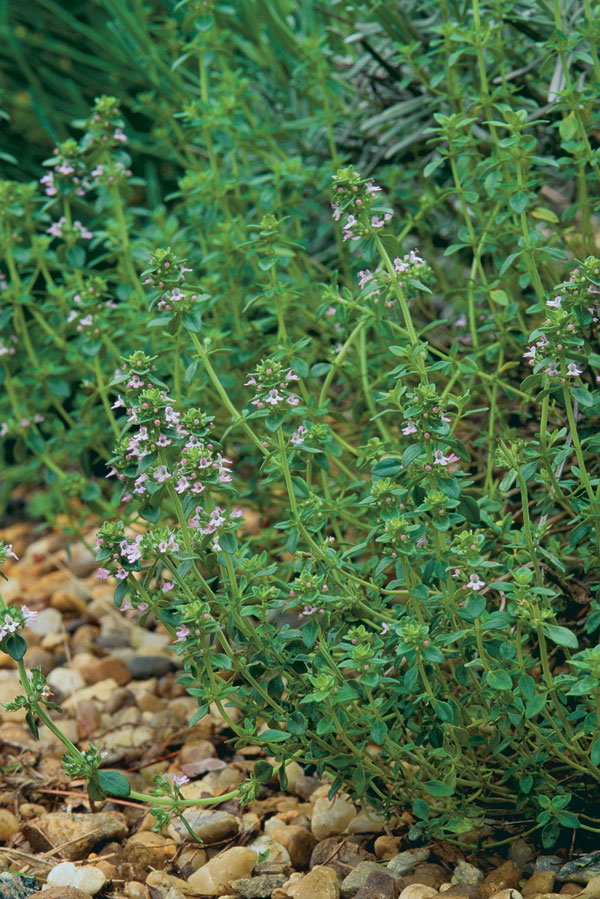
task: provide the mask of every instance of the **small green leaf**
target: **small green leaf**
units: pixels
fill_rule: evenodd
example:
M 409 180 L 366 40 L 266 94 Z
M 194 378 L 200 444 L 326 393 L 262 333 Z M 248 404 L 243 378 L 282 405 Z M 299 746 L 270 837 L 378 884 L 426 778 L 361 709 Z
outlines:
M 252 772 L 254 778 L 258 783 L 266 784 L 271 780 L 274 770 L 274 766 L 264 759 L 259 759 L 254 765 Z
M 126 797 L 130 795 L 131 787 L 129 780 L 122 773 L 111 770 L 101 771 L 97 772 L 99 785 L 106 793 L 118 797 Z
M 578 641 L 574 633 L 567 628 L 561 626 L 544 623 L 543 626 L 543 631 L 546 636 L 556 644 L 567 648 L 574 649 L 578 649 Z
M 284 742 L 291 736 L 290 732 L 283 730 L 268 729 L 259 735 L 259 740 L 273 743 L 278 742 Z
M 238 543 L 235 533 L 231 532 L 220 534 L 218 540 L 221 550 L 229 555 L 232 555 L 237 551 Z
M 501 690 L 506 691 L 512 689 L 513 685 L 511 676 L 506 671 L 499 669 L 487 672 L 486 684 L 495 690 Z
M 19 634 L 15 633 L 9 635 L 5 640 L 2 646 L 3 651 L 13 658 L 16 662 L 22 660 L 27 650 L 27 641 Z
M 435 797 L 447 797 L 453 795 L 454 789 L 441 781 L 436 780 L 432 780 L 427 782 L 423 785 L 426 791 L 431 795 Z

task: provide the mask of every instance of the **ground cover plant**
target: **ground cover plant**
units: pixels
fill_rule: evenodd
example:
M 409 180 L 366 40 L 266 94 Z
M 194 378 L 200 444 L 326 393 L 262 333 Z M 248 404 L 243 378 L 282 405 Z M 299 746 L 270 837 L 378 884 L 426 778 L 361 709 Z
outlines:
M 3 425 L 7 503 L 18 483 L 41 485 L 29 507 L 37 516 L 58 514 L 71 532 L 97 515 L 99 578 L 115 578 L 115 602 L 123 613 L 170 632 L 200 719 L 215 702 L 237 741 L 261 745 L 269 759 L 239 791 L 246 798 L 293 760 L 310 765 L 352 796 L 387 814 L 413 810 L 411 837 L 461 835 L 496 817 L 553 844 L 563 828 L 596 832 L 600 750 L 598 561 L 600 552 L 599 391 L 597 213 L 600 157 L 595 120 L 599 74 L 597 13 L 591 3 L 471 3 L 322 5 L 260 4 L 262 19 L 217 3 L 146 8 L 105 2 L 113 32 L 138 43 L 116 92 L 98 96 L 85 120 L 68 123 L 90 93 L 84 82 L 56 104 L 57 76 L 29 84 L 33 104 L 53 111 L 39 125 L 63 135 L 34 182 L 16 176 L 1 183 Z M 28 609 L 3 608 L 2 648 L 19 661 L 30 722 L 60 723 L 40 673 L 27 674 L 23 664 Z M 128 783 L 70 745 L 67 770 L 87 777 L 92 797 L 130 793 Z M 176 786 L 160 781 L 154 802 L 168 813 L 184 807 Z M 2 65 L 16 80 L 21 52 L 14 42 Z M 119 40 L 103 48 L 104 69 L 114 74 Z M 23 122 L 19 96 L 8 91 L 10 121 Z M 56 30 L 66 19 L 62 6 L 44 3 Z

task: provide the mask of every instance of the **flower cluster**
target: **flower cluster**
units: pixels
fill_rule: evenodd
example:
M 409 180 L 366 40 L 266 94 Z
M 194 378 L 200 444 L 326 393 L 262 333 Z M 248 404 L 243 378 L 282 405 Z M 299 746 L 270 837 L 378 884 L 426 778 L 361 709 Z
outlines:
M 542 323 L 530 336 L 530 343 L 523 355 L 535 373 L 543 372 L 551 378 L 557 378 L 564 383 L 567 378 L 576 378 L 583 374 L 585 334 L 591 325 L 597 323 L 600 317 L 599 299 L 600 295 L 600 260 L 595 257 L 589 257 L 577 268 L 573 269 L 570 279 L 558 285 L 553 294 L 544 304 L 545 317 Z
M 0 643 L 9 636 L 17 633 L 28 626 L 37 616 L 37 612 L 29 610 L 24 604 L 17 609 L 14 605 L 0 610 Z
M 363 236 L 371 237 L 393 217 L 390 210 L 377 205 L 377 194 L 381 192 L 381 188 L 375 185 L 372 180 L 364 179 L 351 166 L 339 170 L 333 178 L 333 200 L 332 204 L 333 218 L 337 221 L 344 219 L 342 223 L 343 241 L 357 241 Z
M 395 279 L 394 283 L 405 290 L 412 286 L 419 287 L 431 279 L 433 273 L 431 268 L 425 260 L 419 256 L 416 249 L 410 251 L 402 257 L 394 257 L 393 264 L 395 275 L 400 277 Z M 383 292 L 385 299 L 385 305 L 390 309 L 398 300 L 390 289 L 392 282 L 392 275 L 385 269 L 379 267 L 374 270 L 367 268 L 358 272 L 358 286 L 369 296 L 374 298 L 374 303 L 378 303 Z
M 300 379 L 291 368 L 287 370 L 277 361 L 270 358 L 261 362 L 254 371 L 248 374 L 244 386 L 253 386 L 256 392 L 250 403 L 258 410 L 274 411 L 289 406 L 299 406 L 300 398 L 288 388 L 290 384 Z
M 46 233 L 53 237 L 63 239 L 66 243 L 73 244 L 79 239 L 92 239 L 94 235 L 91 231 L 84 226 L 80 221 L 76 220 L 68 224 L 66 217 L 62 216 L 58 221 L 52 222 Z
M 87 165 L 81 157 L 79 144 L 71 138 L 59 144 L 55 149 L 53 157 L 44 163 L 51 170 L 39 180 L 47 196 L 54 197 L 58 195 L 67 196 L 72 193 L 81 197 L 93 186 L 87 175 Z

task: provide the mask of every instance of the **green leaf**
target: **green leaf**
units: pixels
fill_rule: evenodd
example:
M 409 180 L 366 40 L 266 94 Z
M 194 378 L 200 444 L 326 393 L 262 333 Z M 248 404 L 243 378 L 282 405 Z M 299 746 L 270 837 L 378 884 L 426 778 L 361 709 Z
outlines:
M 512 210 L 518 214 L 524 212 L 528 204 L 528 194 L 523 192 L 516 192 L 510 197 L 509 204 Z
M 583 388 L 575 387 L 570 387 L 570 393 L 577 402 L 582 406 L 589 408 L 595 406 L 595 401 L 593 395 Z
M 129 780 L 122 773 L 111 770 L 103 770 L 97 772 L 99 785 L 106 793 L 118 797 L 126 797 L 130 795 L 131 787 Z
M 435 797 L 447 797 L 453 795 L 454 789 L 441 781 L 436 780 L 432 780 L 427 782 L 423 785 L 426 791 L 431 795 Z
M 286 720 L 286 726 L 289 732 L 294 735 L 300 735 L 306 732 L 308 724 L 307 718 L 300 711 L 296 711 L 291 713 Z
M 556 644 L 567 648 L 574 649 L 578 649 L 578 641 L 574 633 L 567 628 L 561 626 L 544 623 L 543 626 L 543 631 L 546 636 Z
M 382 745 L 385 739 L 388 729 L 384 721 L 374 721 L 372 725 L 371 724 L 370 735 L 371 739 L 378 745 Z
M 506 691 L 512 689 L 513 685 L 511 676 L 506 671 L 499 669 L 487 672 L 486 684 L 495 690 L 501 690 Z
M 70 266 L 79 269 L 85 266 L 86 259 L 86 253 L 82 246 L 71 246 L 66 250 L 65 257 Z
M 418 798 L 413 801 L 412 811 L 418 818 L 422 820 L 426 820 L 429 816 L 430 811 L 430 807 L 426 800 Z
M 580 827 L 580 822 L 575 814 L 567 810 L 562 810 L 558 816 L 558 820 L 559 824 L 565 827 L 572 829 L 576 829 Z
M 392 457 L 387 457 L 380 460 L 373 466 L 372 473 L 373 476 L 379 478 L 391 478 L 398 474 L 401 470 L 401 465 L 399 459 Z
M 282 730 L 267 729 L 257 737 L 262 741 L 273 743 L 286 741 L 292 734 L 288 731 Z
M 490 292 L 490 296 L 493 302 L 502 307 L 508 306 L 510 301 L 508 296 L 504 290 L 500 289 L 495 289 Z
M 3 650 L 16 661 L 22 660 L 27 650 L 27 642 L 19 633 L 12 633 L 4 641 L 2 645 Z
M 434 704 L 434 707 L 437 717 L 445 723 L 454 723 L 454 713 L 451 705 L 447 702 L 438 699 Z
M 310 370 L 311 377 L 318 378 L 327 374 L 331 368 L 331 364 L 326 362 L 317 363 L 312 366 Z
M 161 510 L 160 506 L 152 507 L 154 506 L 146 505 L 138 511 L 140 516 L 151 523 L 155 524 L 160 520 Z
M 413 460 L 417 458 L 421 451 L 421 447 L 420 443 L 415 443 L 407 447 L 404 451 L 401 458 L 401 463 L 404 468 L 408 467 Z
M 254 765 L 252 772 L 254 778 L 258 783 L 266 784 L 271 780 L 274 770 L 274 766 L 264 759 L 259 759 Z
M 235 533 L 231 532 L 220 534 L 218 540 L 221 550 L 229 555 L 232 555 L 237 551 L 238 543 Z
M 528 720 L 535 717 L 541 713 L 545 706 L 546 702 L 546 697 L 545 693 L 541 693 L 529 700 L 526 705 L 525 712 L 525 716 Z
M 182 316 L 182 324 L 185 329 L 193 333 L 199 333 L 202 329 L 202 316 L 199 309 L 192 309 Z
M 590 759 L 593 765 L 600 768 L 600 737 L 592 744 L 590 755 Z

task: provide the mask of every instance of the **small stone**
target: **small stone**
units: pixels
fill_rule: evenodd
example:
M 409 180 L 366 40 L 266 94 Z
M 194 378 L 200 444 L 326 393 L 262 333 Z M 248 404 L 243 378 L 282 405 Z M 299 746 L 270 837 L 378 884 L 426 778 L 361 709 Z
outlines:
M 55 661 L 53 654 L 45 650 L 40 646 L 28 645 L 27 651 L 24 658 L 27 668 L 31 669 L 36 668 L 40 668 L 43 674 L 47 676 L 53 669 Z
M 291 858 L 286 848 L 279 842 L 275 841 L 265 834 L 262 834 L 248 844 L 248 847 L 254 849 L 259 856 L 264 857 L 268 860 L 276 862 L 291 863 Z
M 479 888 L 479 894 L 482 899 L 490 899 L 496 893 L 509 889 L 514 889 L 518 888 L 522 875 L 521 870 L 517 867 L 513 861 L 509 859 L 485 877 Z
M 354 819 L 350 821 L 347 830 L 350 834 L 381 834 L 385 831 L 384 818 L 378 818 L 374 812 L 367 815 L 365 812 L 359 812 Z
M 151 870 L 146 879 L 146 886 L 155 888 L 159 892 L 161 896 L 166 897 L 174 889 L 180 891 L 184 891 L 189 892 L 187 882 L 177 877 L 170 875 L 163 871 L 155 870 Z
M 85 687 L 85 681 L 78 671 L 65 667 L 56 667 L 51 672 L 48 678 L 48 682 L 51 688 L 58 691 L 64 696 L 69 696 Z
M 60 612 L 75 612 L 82 617 L 87 614 L 87 604 L 84 598 L 76 592 L 70 589 L 62 589 L 54 592 L 49 605 Z
M 440 885 L 440 892 L 444 891 L 444 896 L 453 899 L 478 899 L 479 895 L 477 884 L 461 882 L 449 886 L 447 890 L 443 891 Z
M 398 855 L 401 842 L 401 838 L 393 837 L 386 835 L 382 835 L 375 840 L 374 847 L 374 851 L 377 858 L 384 860 L 388 860 Z
M 87 700 L 78 705 L 76 721 L 78 733 L 81 739 L 85 739 L 94 733 L 99 729 L 101 722 L 101 714 L 97 704 L 91 700 Z
M 257 853 L 249 848 L 238 846 L 226 850 L 212 859 L 188 878 L 188 885 L 195 892 L 212 896 L 218 896 L 228 889 L 233 881 L 249 877 L 257 861 Z
M 349 841 L 337 839 L 332 837 L 318 843 L 312 853 L 309 865 L 311 869 L 317 866 L 323 866 L 330 867 L 334 870 L 341 881 L 347 876 L 351 869 L 355 867 L 362 861 L 375 861 L 374 856 L 357 844 Z
M 356 894 L 354 899 L 397 899 L 398 895 L 398 884 L 396 880 L 383 871 L 371 873 L 365 884 Z
M 547 856 L 540 856 L 536 861 L 534 867 L 534 873 L 540 871 L 552 870 L 558 872 L 562 865 L 562 861 L 560 857 L 555 855 L 551 855 Z
M 556 872 L 549 870 L 536 872 L 526 881 L 521 890 L 524 899 L 533 899 L 538 893 L 552 893 L 556 876 Z
M 29 820 L 38 817 L 46 812 L 45 807 L 39 804 L 33 803 L 22 803 L 19 807 L 19 813 L 23 821 L 24 820 Z
M 600 875 L 600 850 L 592 853 L 576 857 L 561 867 L 558 876 L 558 880 L 569 880 L 586 884 L 593 878 Z
M 418 883 L 430 886 L 439 891 L 441 884 L 447 879 L 447 873 L 445 869 L 439 865 L 426 863 L 417 866 L 413 873 L 404 877 L 406 885 Z
M 299 880 L 290 886 L 286 886 L 287 895 L 292 899 L 335 899 L 339 899 L 340 895 L 340 889 L 335 872 L 332 868 L 323 866 L 317 866 Z
M 74 814 L 63 812 L 47 813 L 23 825 L 23 833 L 34 851 L 43 852 L 62 847 L 61 852 L 72 861 L 86 857 L 99 843 L 122 839 L 127 836 L 127 821 L 122 814 L 115 812 L 101 812 L 93 814 L 82 813 Z
M 127 669 L 132 679 L 139 680 L 145 680 L 154 677 L 161 677 L 167 674 L 172 668 L 172 663 L 170 659 L 163 656 L 141 655 L 137 655 L 127 662 Z
M 120 659 L 109 657 L 97 660 L 79 669 L 82 676 L 87 684 L 94 684 L 106 679 L 111 678 L 115 680 L 119 686 L 123 686 L 129 683 L 132 677 L 127 667 Z
M 165 868 L 170 860 L 175 856 L 177 848 L 176 841 L 167 838 L 161 834 L 150 831 L 139 831 L 127 840 L 125 847 L 126 858 L 129 863 L 142 869 L 150 867 L 161 870 Z
M 90 894 L 77 888 L 62 886 L 51 886 L 43 891 L 44 893 L 44 899 L 90 899 Z
M 597 875 L 590 880 L 587 884 L 584 891 L 584 895 L 585 899 L 598 899 L 600 896 L 600 876 Z
M 183 815 L 191 828 L 202 842 L 208 844 L 215 843 L 237 834 L 239 830 L 239 819 L 227 812 L 200 808 L 191 808 L 184 811 Z M 189 837 L 189 832 L 178 817 L 169 824 L 168 833 L 172 838 L 178 840 Z
M 316 789 L 320 787 L 321 783 L 318 778 L 302 774 L 296 780 L 293 789 L 290 786 L 290 791 L 301 798 L 305 799 L 309 799 Z
M 517 890 L 512 888 L 508 888 L 495 893 L 489 899 L 523 899 L 522 894 Z
M 356 816 L 356 810 L 350 801 L 341 797 L 336 797 L 332 800 L 321 798 L 316 800 L 311 821 L 311 829 L 315 837 L 320 840 L 343 833 L 349 824 Z
M 511 845 L 508 852 L 508 859 L 513 860 L 519 869 L 524 870 L 533 861 L 534 855 L 533 849 L 523 839 L 519 838 L 513 843 Z
M 85 687 L 77 692 L 76 696 L 71 696 L 62 703 L 63 707 L 67 710 L 76 709 L 78 703 L 88 700 L 95 700 L 101 704 L 106 703 L 118 688 L 117 682 L 110 678 L 96 684 Z
M 120 879 L 120 875 L 116 866 L 107 860 L 101 858 L 100 860 L 96 861 L 95 866 L 97 868 L 103 872 L 108 883 L 114 880 Z
M 297 825 L 289 825 L 284 827 L 279 827 L 271 832 L 272 839 L 283 846 L 287 850 L 292 866 L 297 869 L 303 869 L 307 868 L 310 862 L 312 853 L 316 845 L 316 840 L 313 834 L 305 828 Z
M 23 689 L 17 675 L 11 671 L 1 671 L 0 686 L 0 713 L 3 721 L 25 721 L 26 709 L 22 708 L 15 711 L 10 712 L 3 708 L 2 704 L 12 702 L 19 695 L 23 693 Z
M 281 887 L 286 880 L 286 876 L 281 874 L 264 874 L 262 875 L 248 878 L 244 878 L 231 882 L 231 888 L 243 899 L 269 899 L 273 891 L 277 888 Z
M 45 608 L 40 611 L 35 619 L 30 623 L 29 627 L 32 631 L 40 636 L 45 636 L 60 633 L 62 629 L 62 615 L 58 610 L 51 608 Z
M 0 842 L 6 842 L 14 835 L 19 832 L 20 828 L 19 822 L 15 815 L 8 809 L 0 808 Z
M 400 876 L 412 872 L 416 866 L 426 861 L 430 855 L 430 850 L 426 847 L 420 847 L 402 852 L 393 857 L 389 862 L 387 866 L 388 873 L 396 876 Z
M 341 886 L 341 895 L 342 899 L 350 899 L 365 885 L 371 874 L 383 872 L 385 875 L 385 869 L 378 862 L 364 861 L 356 866 L 343 880 Z M 392 878 L 387 875 L 390 880 Z
M 0 874 L 0 899 L 26 899 L 38 889 L 37 880 L 33 877 L 24 877 L 8 872 Z
M 577 895 L 581 895 L 581 885 L 572 882 L 568 882 L 563 885 L 560 891 L 561 896 L 565 895 L 572 896 Z
M 150 896 L 148 887 L 144 884 L 138 881 L 130 881 L 125 886 L 124 891 L 128 899 L 149 899 Z
M 100 891 L 106 882 L 106 877 L 102 870 L 92 865 L 78 867 L 71 862 L 63 862 L 54 867 L 48 875 L 47 882 L 50 886 L 67 887 L 72 887 L 92 895 Z
M 400 894 L 399 899 L 430 899 L 430 897 L 439 895 L 437 890 L 430 886 L 417 884 L 412 884 L 405 887 Z
M 473 865 L 463 860 L 462 860 L 457 863 L 453 873 L 453 880 L 461 883 L 472 884 L 476 885 L 483 881 L 484 875 L 482 871 L 481 871 Z

